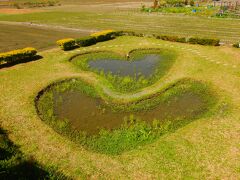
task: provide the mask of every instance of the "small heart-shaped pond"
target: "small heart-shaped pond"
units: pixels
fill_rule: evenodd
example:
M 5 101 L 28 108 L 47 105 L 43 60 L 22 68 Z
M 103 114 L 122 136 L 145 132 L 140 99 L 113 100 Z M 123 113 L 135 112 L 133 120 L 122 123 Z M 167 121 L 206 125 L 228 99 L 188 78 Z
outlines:
M 91 60 L 88 62 L 89 68 L 99 71 L 103 71 L 108 74 L 108 73 L 112 73 L 113 75 L 124 76 L 129 76 L 133 77 L 138 76 L 136 77 L 143 76 L 148 77 L 153 74 L 156 69 L 157 65 L 163 61 L 164 59 L 161 55 L 157 54 L 147 54 L 149 55 L 144 55 L 144 56 L 137 60 L 129 60 L 125 61 L 116 59 L 101 59 Z
M 73 58 L 72 62 L 79 67 L 84 70 L 88 70 L 93 71 L 99 73 L 103 72 L 105 74 L 110 74 L 114 76 L 126 77 L 127 76 L 133 78 L 139 79 L 140 77 L 149 78 L 155 75 L 160 76 L 164 74 L 170 68 L 173 63 L 173 60 L 175 60 L 175 52 L 167 50 L 157 49 L 150 49 L 146 50 L 142 49 L 143 50 L 136 50 L 132 51 L 126 55 L 126 57 L 113 52 L 93 52 L 79 55 Z

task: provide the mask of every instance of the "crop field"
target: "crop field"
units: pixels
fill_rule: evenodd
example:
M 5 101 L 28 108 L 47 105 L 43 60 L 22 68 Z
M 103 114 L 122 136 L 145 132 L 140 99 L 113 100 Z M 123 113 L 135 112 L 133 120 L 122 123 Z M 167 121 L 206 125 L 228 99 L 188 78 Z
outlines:
M 218 18 L 166 13 L 149 13 L 140 11 L 142 2 L 130 1 L 99 0 L 83 1 L 72 0 L 70 1 L 61 1 L 62 6 L 22 9 L 15 9 L 9 13 L 0 9 L 0 154 L 0 179 L 200 179 L 240 179 L 240 48 L 240 23 L 239 19 Z M 150 1 L 144 1 L 147 5 Z
M 41 50 L 48 49 L 54 47 L 55 47 L 55 41 L 62 38 L 69 37 L 73 37 L 73 38 L 81 36 L 88 34 L 87 32 L 61 31 L 59 31 L 56 29 L 40 28 L 36 27 L 32 27 L 28 24 L 19 24 L 15 25 L 7 23 L 0 23 L 0 38 L 1 42 L 0 47 L 0 52 L 3 52 L 20 48 L 28 47 L 29 46 L 33 46 Z
M 48 12 L 41 12 L 24 14 L 10 15 L 4 15 L 0 16 L 0 21 L 32 22 L 41 24 L 58 25 L 66 27 L 71 27 L 88 30 L 89 29 L 100 30 L 105 29 L 130 30 L 145 33 L 165 34 L 169 35 L 188 36 L 198 36 L 212 38 L 219 38 L 224 42 L 231 43 L 239 40 L 240 31 L 239 33 L 240 20 L 236 19 L 222 19 L 193 16 L 189 16 L 178 14 L 168 14 L 154 13 L 150 14 L 145 12 L 138 12 L 142 3 L 137 3 L 131 9 L 132 3 L 126 3 L 125 7 L 123 2 L 116 5 L 112 4 L 93 4 L 89 5 L 65 5 L 57 7 L 47 8 L 44 10 Z

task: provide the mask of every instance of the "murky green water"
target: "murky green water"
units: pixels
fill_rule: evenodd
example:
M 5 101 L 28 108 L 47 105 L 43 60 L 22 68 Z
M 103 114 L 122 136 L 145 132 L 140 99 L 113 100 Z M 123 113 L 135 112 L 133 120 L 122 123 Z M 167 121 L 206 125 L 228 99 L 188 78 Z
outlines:
M 120 112 L 114 112 L 109 108 L 103 108 L 103 103 L 100 99 L 96 99 L 89 97 L 83 93 L 77 92 L 66 92 L 54 96 L 54 105 L 55 115 L 60 119 L 67 119 L 70 123 L 73 129 L 75 129 L 86 132 L 90 135 L 98 133 L 100 129 L 104 129 L 103 128 L 112 130 L 113 129 L 119 128 L 124 121 L 124 118 L 134 114 L 134 116 L 138 117 L 147 122 L 152 122 L 154 118 L 162 121 L 170 119 L 175 120 L 191 118 L 195 117 L 201 113 L 202 113 L 202 108 L 204 104 L 203 100 L 198 96 L 190 92 L 182 94 L 179 98 L 172 98 L 169 102 L 160 104 L 155 108 L 151 110 L 132 113 Z
M 156 68 L 160 62 L 165 60 L 164 59 L 161 55 L 157 54 L 147 54 L 140 58 L 141 59 L 134 60 L 128 59 L 130 60 L 120 60 L 108 58 L 102 59 L 97 59 L 88 61 L 89 68 L 94 70 L 103 71 L 107 74 L 111 73 L 114 75 L 125 76 L 129 76 L 133 77 L 137 76 L 138 77 L 143 75 L 143 76 L 147 77 L 153 74 L 154 74 Z

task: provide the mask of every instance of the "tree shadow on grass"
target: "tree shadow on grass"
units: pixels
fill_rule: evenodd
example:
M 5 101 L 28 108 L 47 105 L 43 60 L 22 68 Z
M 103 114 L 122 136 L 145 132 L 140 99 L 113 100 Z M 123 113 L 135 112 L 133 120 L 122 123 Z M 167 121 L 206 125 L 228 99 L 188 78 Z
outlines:
M 71 179 L 67 177 L 56 171 L 55 169 L 51 168 L 47 168 L 47 169 L 38 164 L 33 158 L 26 158 L 19 149 L 19 147 L 13 144 L 13 143 L 8 137 L 7 132 L 0 128 L 0 179 L 3 180 L 7 180 L 11 179 L 18 180 L 39 179 Z
M 39 55 L 37 55 L 32 58 L 28 58 L 23 60 L 17 61 L 16 61 L 9 63 L 0 64 L 0 69 L 7 68 L 14 66 L 18 64 L 29 63 L 27 62 L 36 61 L 42 59 L 43 57 Z

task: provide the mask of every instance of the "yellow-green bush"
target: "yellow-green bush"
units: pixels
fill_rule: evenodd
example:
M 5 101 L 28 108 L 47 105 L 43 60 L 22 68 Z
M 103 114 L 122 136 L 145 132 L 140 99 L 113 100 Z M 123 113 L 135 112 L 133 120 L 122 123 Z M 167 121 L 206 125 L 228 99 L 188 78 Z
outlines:
M 97 32 L 90 35 L 91 37 L 95 37 L 97 42 L 100 42 L 110 40 L 119 35 L 117 34 L 119 33 L 118 31 L 110 30 L 105 30 L 103 31 Z
M 104 31 L 95 32 L 97 33 L 92 33 L 91 36 L 96 36 L 105 35 L 115 32 L 114 30 L 102 30 Z
M 0 53 L 0 64 L 6 62 L 4 63 L 9 63 L 23 60 L 32 58 L 37 54 L 37 50 L 35 48 L 27 47 L 27 48 L 15 50 L 3 53 Z
M 70 50 L 75 48 L 76 46 L 76 44 L 75 39 L 71 38 L 66 38 L 68 39 L 63 39 L 59 40 L 56 42 L 58 46 L 59 45 L 63 50 Z

